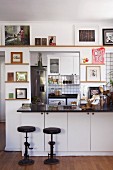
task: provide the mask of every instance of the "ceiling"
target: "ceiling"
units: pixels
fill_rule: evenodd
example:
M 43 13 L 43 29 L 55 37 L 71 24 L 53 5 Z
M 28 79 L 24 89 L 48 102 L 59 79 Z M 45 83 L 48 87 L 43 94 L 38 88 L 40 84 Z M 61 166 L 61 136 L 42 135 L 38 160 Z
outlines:
M 101 21 L 108 20 L 113 20 L 113 0 L 0 0 L 0 21 L 78 21 L 98 21 L 103 20 Z

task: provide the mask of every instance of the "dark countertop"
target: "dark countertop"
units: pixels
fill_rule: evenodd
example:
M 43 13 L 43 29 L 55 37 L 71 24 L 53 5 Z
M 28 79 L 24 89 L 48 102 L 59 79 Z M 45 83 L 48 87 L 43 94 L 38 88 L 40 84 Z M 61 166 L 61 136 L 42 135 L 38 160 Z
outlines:
M 49 95 L 48 98 L 77 98 L 78 94 L 63 94 L 61 95 Z
M 83 110 L 81 108 L 73 106 L 58 106 L 42 105 L 32 104 L 31 107 L 26 108 L 22 108 L 22 107 L 17 110 L 17 112 L 113 112 L 113 105 L 108 106 L 106 105 L 102 106 L 104 107 L 102 108 L 99 106 L 97 106 L 93 109 L 94 108 Z

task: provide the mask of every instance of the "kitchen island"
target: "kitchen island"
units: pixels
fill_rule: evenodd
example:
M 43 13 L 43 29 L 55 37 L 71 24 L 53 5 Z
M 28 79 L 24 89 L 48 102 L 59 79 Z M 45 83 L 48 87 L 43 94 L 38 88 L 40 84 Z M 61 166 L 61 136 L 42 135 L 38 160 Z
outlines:
M 29 137 L 29 141 L 31 142 L 33 148 L 34 148 L 31 152 L 30 150 L 30 155 L 39 156 L 47 155 L 49 151 L 49 147 L 48 142 L 50 139 L 50 135 L 44 134 L 43 133 L 43 129 L 46 127 L 57 127 L 61 128 L 61 133 L 57 135 L 54 135 L 54 139 L 56 143 L 56 144 L 54 149 L 58 156 L 59 155 L 65 156 L 74 155 L 72 156 L 79 155 L 113 155 L 113 107 L 104 105 L 104 107 L 99 109 L 99 107 L 94 110 L 92 109 L 86 110 L 82 110 L 78 108 L 73 109 L 74 106 L 67 106 L 69 107 L 60 106 L 38 105 L 30 105 L 32 106 L 28 109 L 23 109 L 21 108 L 16 111 L 21 114 L 21 124 L 19 125 L 32 125 L 36 127 L 36 132 L 32 133 Z M 23 137 L 21 142 L 23 143 L 24 137 Z M 21 153 L 24 153 L 24 145 L 23 148 L 23 152 Z

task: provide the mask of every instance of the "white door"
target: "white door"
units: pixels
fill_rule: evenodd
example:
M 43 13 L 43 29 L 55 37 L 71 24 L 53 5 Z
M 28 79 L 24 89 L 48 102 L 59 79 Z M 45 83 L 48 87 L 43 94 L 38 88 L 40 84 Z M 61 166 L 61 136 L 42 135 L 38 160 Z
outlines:
M 61 56 L 60 61 L 60 74 L 63 75 L 72 75 L 73 73 L 73 57 L 71 56 L 67 57 L 69 56 Z
M 68 151 L 90 151 L 90 114 L 86 113 L 68 113 Z
M 95 113 L 91 115 L 91 151 L 113 151 L 113 113 L 107 112 L 103 113 Z
M 80 60 L 79 55 L 78 55 L 74 57 L 73 64 L 74 65 L 73 68 L 73 74 L 78 75 L 80 75 Z M 77 54 L 79 54 L 78 52 Z
M 55 113 L 45 113 L 45 128 L 52 127 L 56 127 L 61 128 L 61 133 L 53 135 L 53 138 L 56 143 L 55 143 L 54 147 L 54 151 L 67 151 L 67 113 L 65 112 L 66 113 L 62 113 L 56 112 L 58 113 L 53 112 Z M 45 150 L 48 151 L 50 150 L 50 145 L 48 143 L 50 140 L 51 135 L 49 134 L 45 134 Z
M 36 151 L 44 151 L 44 136 L 43 132 L 44 124 L 44 113 L 22 113 L 21 122 L 22 122 L 21 125 L 26 126 L 34 126 L 36 127 L 36 131 L 31 133 L 29 133 L 29 139 L 28 137 L 29 143 L 31 143 L 30 147 L 33 147 L 33 150 L 30 150 L 31 152 Z M 26 134 L 23 134 L 22 145 L 24 144 L 25 138 L 24 139 L 25 135 Z M 24 149 L 24 146 L 23 147 Z

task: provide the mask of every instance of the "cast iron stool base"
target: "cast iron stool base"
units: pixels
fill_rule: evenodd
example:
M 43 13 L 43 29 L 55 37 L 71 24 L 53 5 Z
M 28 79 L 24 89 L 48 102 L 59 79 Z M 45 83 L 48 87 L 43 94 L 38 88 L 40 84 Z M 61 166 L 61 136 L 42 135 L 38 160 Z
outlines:
M 19 161 L 18 164 L 22 166 L 23 165 L 30 165 L 34 164 L 34 160 L 30 159 L 23 159 Z
M 50 164 L 50 165 L 54 164 L 58 164 L 59 162 L 59 160 L 54 158 L 51 158 L 44 160 L 44 164 Z

